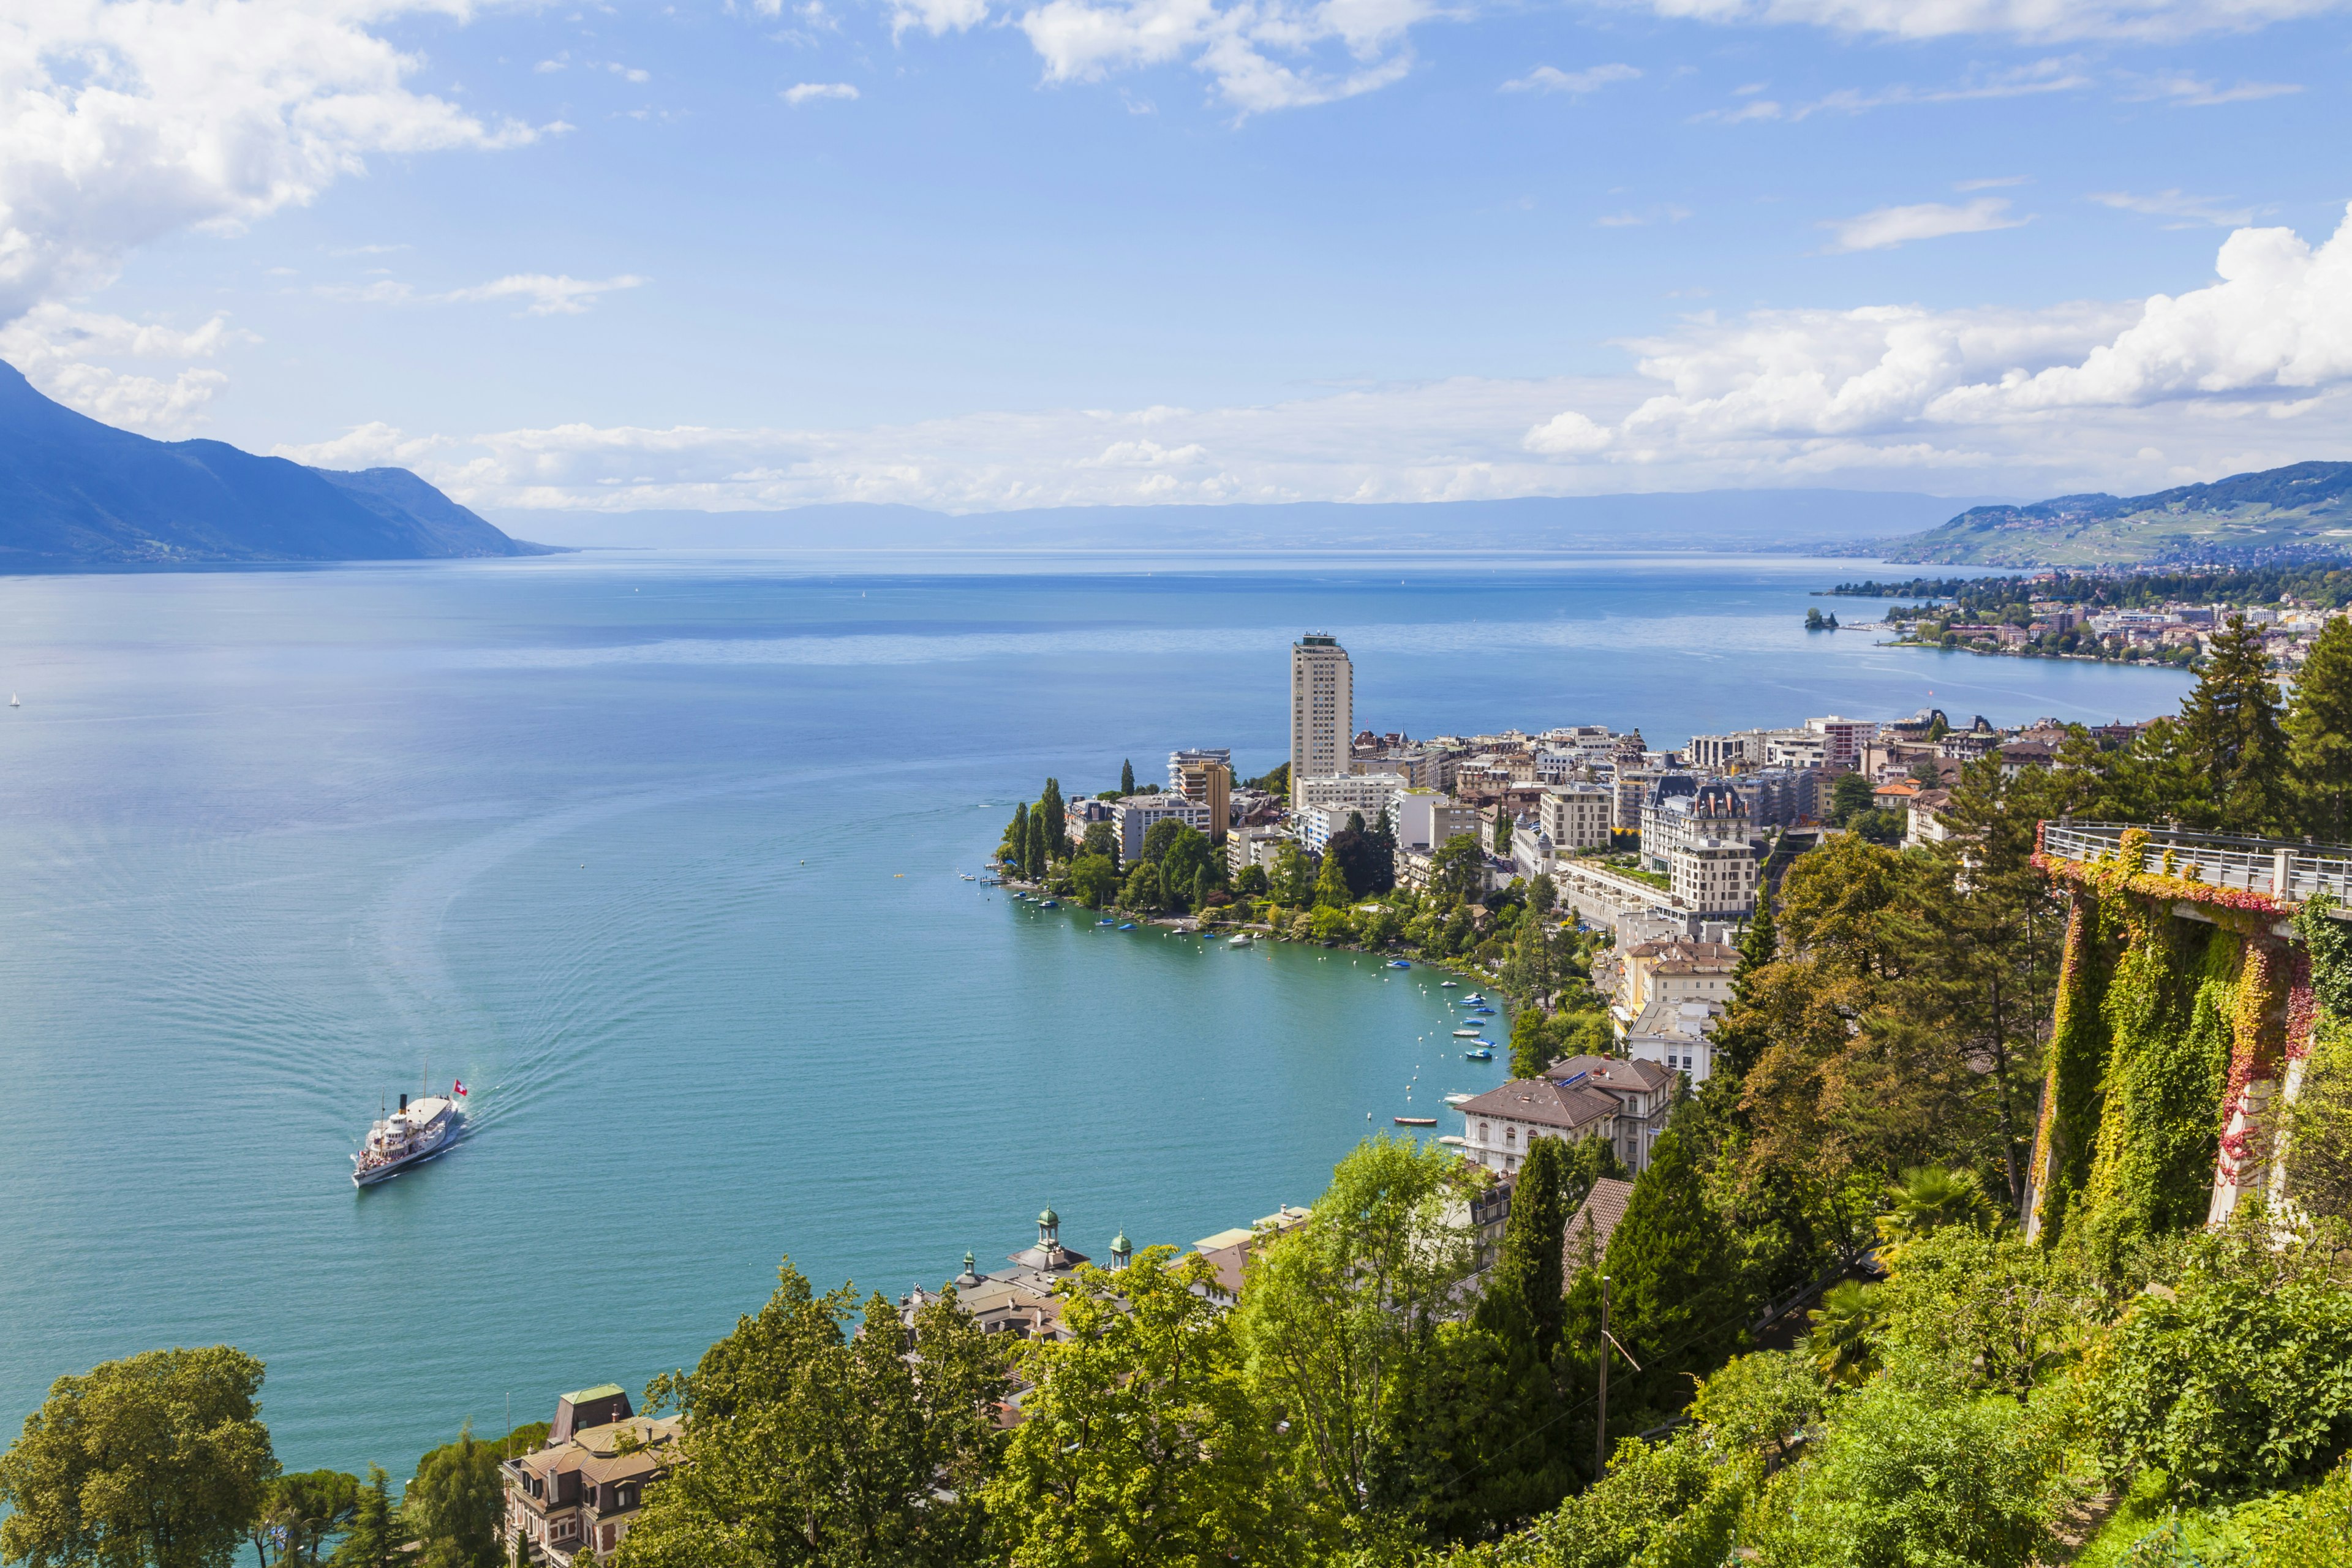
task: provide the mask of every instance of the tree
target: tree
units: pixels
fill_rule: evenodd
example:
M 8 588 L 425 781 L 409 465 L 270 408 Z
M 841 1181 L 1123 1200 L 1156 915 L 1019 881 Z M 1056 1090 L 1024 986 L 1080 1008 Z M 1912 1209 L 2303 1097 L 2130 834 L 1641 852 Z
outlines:
M 1117 829 L 1108 821 L 1095 821 L 1087 826 L 1077 853 L 1079 857 L 1096 856 L 1106 859 L 1117 869 L 1122 854 Z
M 1332 834 L 1323 848 L 1326 862 L 1336 862 L 1350 899 L 1366 897 L 1376 890 L 1375 847 L 1362 829 L 1350 827 Z M 1360 817 L 1351 816 L 1351 821 L 1360 821 Z
M 1816 605 L 1807 609 L 1804 620 L 1804 627 L 1808 632 L 1824 629 L 1825 625 L 1822 613 Z
M 1351 902 L 1350 893 L 1337 857 L 1326 852 L 1313 889 L 1313 900 L 1317 907 L 1339 910 L 1345 910 Z
M 1119 895 L 1120 884 L 1117 868 L 1110 859 L 1089 852 L 1081 855 L 1069 868 L 1073 894 L 1087 908 L 1100 908 L 1116 900 Z
M 2303 830 L 2329 844 L 2352 843 L 2352 619 L 2339 616 L 2328 619 L 2297 674 L 2294 701 L 2285 720 L 2293 778 Z
M 847 1333 L 856 1297 L 848 1285 L 818 1297 L 787 1260 L 772 1300 L 708 1351 L 692 1374 L 668 1373 L 647 1390 L 649 1409 L 675 1401 L 686 1419 L 678 1468 L 647 1491 L 640 1519 L 620 1543 L 622 1568 L 941 1568 L 979 1559 L 984 1522 L 980 1499 L 997 1446 L 993 1413 L 1006 1388 L 1000 1354 L 950 1292 L 916 1309 L 910 1340 L 894 1308 L 877 1293 L 864 1304 L 865 1332 Z
M 1007 862 L 1017 877 L 1026 868 L 1029 851 L 1029 809 L 1026 802 L 1016 803 L 1015 812 L 1000 849 L 1000 858 Z
M 1270 794 L 1278 799 L 1288 800 L 1290 763 L 1285 762 L 1265 774 L 1247 781 L 1246 787 Z
M 1044 811 L 1040 809 L 1029 814 L 1025 860 L 1032 879 L 1043 880 L 1050 868 L 1050 850 Z
M 358 1491 L 352 1518 L 332 1558 L 332 1568 L 390 1568 L 401 1555 L 401 1543 L 394 1524 L 394 1510 L 390 1500 L 388 1477 L 381 1466 L 370 1464 L 366 1482 Z
M 1545 1016 L 1540 1008 L 1530 1005 L 1520 1010 L 1513 1020 L 1510 1043 L 1510 1070 L 1515 1079 L 1530 1079 L 1539 1077 L 1553 1058 L 1552 1044 Z
M 1139 862 L 1129 874 L 1119 897 L 1120 903 L 1126 908 L 1136 910 L 1150 910 L 1161 908 L 1162 895 L 1158 867 L 1147 860 Z
M 983 1493 L 996 1544 L 1013 1568 L 1182 1568 L 1222 1563 L 1286 1564 L 1298 1557 L 1296 1524 L 1276 1460 L 1276 1431 L 1247 1386 L 1231 1314 L 1216 1304 L 1217 1277 L 1204 1257 L 1156 1246 L 1115 1274 L 1089 1266 L 1061 1282 L 1063 1339 L 1030 1340 L 1020 1348 L 1020 1370 L 1033 1386 L 1022 1401 L 1022 1418 Z
M 1463 900 L 1486 890 L 1486 852 L 1476 836 L 1465 833 L 1454 835 L 1432 857 L 1431 890 L 1445 898 Z
M 1251 897 L 1263 896 L 1267 892 L 1269 885 L 1266 870 L 1263 865 L 1255 862 L 1243 868 L 1234 879 L 1234 890 L 1241 895 Z
M 263 1508 L 268 1483 L 278 1468 L 255 1401 L 265 1373 L 261 1362 L 226 1345 L 148 1352 L 58 1380 L 0 1460 L 0 1560 L 38 1568 L 120 1563 L 125 1568 L 211 1568 L 227 1562 Z
M 1874 793 L 1872 784 L 1857 773 L 1844 773 L 1838 775 L 1832 786 L 1828 819 L 1832 826 L 1845 828 L 1856 815 L 1874 809 Z
M 1539 872 L 1529 883 L 1528 889 L 1528 905 L 1530 910 L 1540 915 L 1549 916 L 1555 910 L 1558 897 L 1557 884 L 1549 872 Z
M 457 1441 L 430 1451 L 420 1459 L 415 1478 L 404 1491 L 402 1510 L 405 1526 L 424 1547 L 421 1562 L 428 1568 L 498 1568 L 502 1557 L 500 1530 L 505 1508 L 498 1447 L 475 1440 L 467 1422 Z
M 1944 781 L 1942 764 L 1934 758 L 1921 758 L 1913 764 L 1908 776 L 1924 790 L 1942 788 Z
M 1154 826 L 1172 826 L 1178 830 L 1164 840 L 1161 853 L 1154 858 L 1159 865 L 1161 888 L 1171 904 L 1182 898 L 1197 906 L 1197 901 L 1190 897 L 1204 876 L 1213 883 L 1216 857 L 1206 835 L 1182 824 L 1170 823 Z
M 1189 903 L 1196 914 L 1207 909 L 1213 887 L 1209 866 L 1203 864 L 1195 868 Z
M 1677 1412 L 1688 1396 L 1691 1378 L 1718 1365 L 1743 1339 L 1748 1308 L 1738 1289 L 1728 1230 L 1709 1202 L 1691 1137 L 1673 1127 L 1658 1137 L 1607 1247 L 1601 1268 L 1612 1283 L 1612 1330 L 1643 1370 L 1618 1362 L 1612 1372 L 1611 1427 L 1638 1431 Z M 1600 1331 L 1599 1281 L 1589 1271 L 1579 1275 L 1565 1338 L 1588 1362 L 1605 1352 Z
M 1366 832 L 1369 879 L 1364 890 L 1373 894 L 1384 894 L 1395 888 L 1395 861 L 1396 845 L 1393 826 L 1386 812 L 1377 813 Z
M 1067 847 L 1066 833 L 1065 803 L 1056 778 L 1048 777 L 1040 805 L 1045 822 L 1045 839 L 1049 855 L 1059 858 L 1066 856 Z
M 2063 1447 L 2053 1424 L 2011 1401 L 1993 1399 L 1949 1402 L 1882 1377 L 1843 1401 L 1832 1416 L 1822 1451 L 1784 1473 L 1759 1510 L 1763 1560 L 1792 1568 L 1852 1568 L 1858 1564 L 1969 1564 L 1973 1568 L 2025 1568 L 2038 1558 L 2053 1512 Z
M 2179 724 L 2181 745 L 2202 787 L 2193 796 L 2201 823 L 2225 832 L 2268 835 L 2285 832 L 2294 815 L 2288 795 L 2287 741 L 2280 723 L 2279 694 L 2268 673 L 2268 658 L 2261 630 L 2234 614 L 2225 630 L 2212 637 L 2199 684 L 2183 705 Z
M 1531 1138 L 1513 1192 L 1500 1253 L 1474 1315 L 1474 1321 L 1499 1334 L 1527 1333 L 1547 1363 L 1560 1341 L 1563 1306 L 1563 1237 L 1572 1204 L 1567 1195 L 1570 1146 L 1559 1137 Z
M 1507 810 L 1497 807 L 1493 830 L 1493 849 L 1498 855 L 1508 857 L 1513 850 L 1514 820 Z
M 1452 1309 L 1454 1292 L 1475 1264 L 1474 1236 L 1448 1215 L 1461 1177 L 1451 1152 L 1385 1135 L 1367 1139 L 1340 1162 L 1307 1222 L 1264 1244 L 1255 1258 L 1237 1310 L 1236 1328 L 1258 1395 L 1289 1422 L 1296 1443 L 1290 1451 L 1301 1479 L 1328 1507 L 1353 1515 L 1365 1510 L 1386 1427 L 1385 1415 Z
M 1273 868 L 1269 875 L 1269 889 L 1277 901 L 1286 906 L 1294 908 L 1304 907 L 1313 900 L 1316 884 L 1317 868 L 1302 847 L 1294 841 L 1285 841 L 1277 849 Z
M 1132 795 L 1135 791 L 1135 776 L 1131 763 L 1123 759 L 1122 764 L 1119 789 L 1121 795 Z
M 279 1544 L 278 1563 L 286 1568 L 309 1568 L 319 1562 L 326 1541 L 350 1528 L 359 1503 L 362 1487 L 357 1478 L 342 1472 L 325 1469 L 278 1476 L 269 1486 L 260 1522 L 276 1532 Z

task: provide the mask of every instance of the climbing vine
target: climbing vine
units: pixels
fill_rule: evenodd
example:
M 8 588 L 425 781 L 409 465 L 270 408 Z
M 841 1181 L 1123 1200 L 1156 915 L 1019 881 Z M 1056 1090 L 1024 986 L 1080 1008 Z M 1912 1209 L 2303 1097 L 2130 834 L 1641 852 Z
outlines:
M 2096 889 L 2078 883 L 2072 903 L 2057 990 L 2050 1059 L 2034 1164 L 2040 1234 L 2045 1243 L 2054 1243 L 2063 1233 L 2089 1173 L 2099 1121 L 2099 1087 L 2110 1042 L 2103 1011 L 2113 956 Z

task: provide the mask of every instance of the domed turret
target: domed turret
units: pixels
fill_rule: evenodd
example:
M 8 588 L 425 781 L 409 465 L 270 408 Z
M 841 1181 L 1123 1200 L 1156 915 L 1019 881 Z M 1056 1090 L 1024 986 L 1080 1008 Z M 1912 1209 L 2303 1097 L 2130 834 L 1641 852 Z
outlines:
M 1113 1270 L 1125 1269 L 1132 1261 L 1132 1247 L 1123 1229 L 1112 1239 L 1110 1259 Z

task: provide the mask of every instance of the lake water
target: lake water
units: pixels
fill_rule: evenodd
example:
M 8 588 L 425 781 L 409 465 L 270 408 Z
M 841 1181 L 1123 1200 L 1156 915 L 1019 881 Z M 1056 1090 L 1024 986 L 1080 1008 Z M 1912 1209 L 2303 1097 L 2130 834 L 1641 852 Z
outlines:
M 1585 722 L 1640 727 L 1651 742 L 1824 713 L 2103 720 L 2170 710 L 2187 682 L 2170 672 L 1874 648 L 1864 635 L 1803 633 L 1807 590 L 1865 571 L 1858 562 L 1679 557 L 1436 563 L 945 563 L 589 554 L 523 561 L 212 574 L 0 580 L 0 1431 L 11 1435 L 55 1376 L 151 1346 L 229 1341 L 267 1360 L 266 1414 L 289 1467 L 407 1467 L 459 1426 L 545 1419 L 559 1391 L 683 1365 L 764 1298 L 785 1253 L 817 1282 L 900 1291 L 1024 1247 L 1050 1204 L 1070 1245 L 1100 1257 L 1113 1234 L 1181 1244 L 1316 1195 L 1335 1159 L 1370 1129 L 1503 1075 L 1450 1055 L 1433 974 L 1287 946 L 1245 952 L 1024 909 L 965 880 L 1049 772 L 1071 792 L 1160 774 L 1172 745 L 1232 745 L 1244 774 L 1280 760 L 1289 640 L 1332 629 L 1356 658 L 1359 724 L 1417 734 Z M 464 1079 L 474 1131 L 451 1155 L 361 1194 L 346 1159 L 381 1100 Z

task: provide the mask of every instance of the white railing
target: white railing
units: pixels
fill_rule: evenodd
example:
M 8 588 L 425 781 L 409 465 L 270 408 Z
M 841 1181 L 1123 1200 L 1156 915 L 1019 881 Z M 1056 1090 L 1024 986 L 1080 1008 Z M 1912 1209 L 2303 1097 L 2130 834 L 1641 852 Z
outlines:
M 2352 904 L 2352 847 L 2206 834 L 2148 826 L 2140 869 L 2300 901 L 2322 893 Z M 2045 855 L 2080 863 L 2119 852 L 2125 833 L 2137 825 L 2056 820 L 2042 823 L 2042 844 Z

